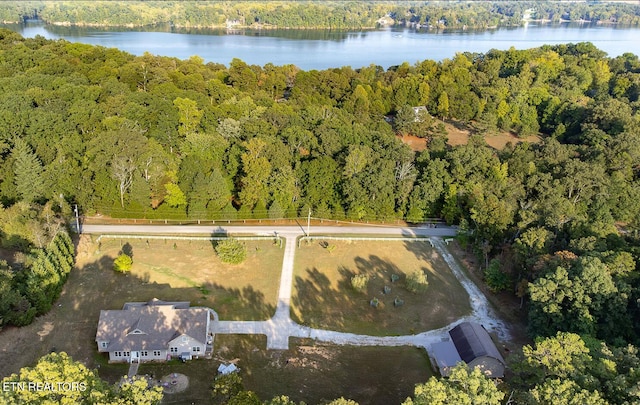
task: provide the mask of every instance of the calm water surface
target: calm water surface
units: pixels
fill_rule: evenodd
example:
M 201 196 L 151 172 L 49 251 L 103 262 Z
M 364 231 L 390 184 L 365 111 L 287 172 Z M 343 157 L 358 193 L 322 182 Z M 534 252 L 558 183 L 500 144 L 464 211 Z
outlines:
M 410 63 L 425 59 L 440 60 L 453 57 L 456 52 L 485 52 L 491 49 L 526 49 L 548 44 L 591 42 L 611 56 L 617 56 L 629 52 L 640 55 L 640 28 L 569 24 L 542 25 L 530 24 L 524 27 L 483 31 L 427 32 L 423 31 L 390 29 L 356 32 L 280 30 L 258 31 L 247 30 L 228 32 L 224 30 L 169 32 L 111 30 L 107 29 L 47 26 L 40 23 L 29 23 L 17 25 L 3 25 L 27 37 L 42 36 L 49 39 L 65 39 L 70 41 L 118 48 L 136 55 L 141 55 L 145 52 L 185 59 L 197 54 L 207 62 L 218 62 L 228 65 L 233 58 L 238 58 L 250 64 L 264 65 L 271 62 L 276 65 L 293 64 L 305 70 L 330 68 L 348 65 L 354 68 L 375 64 L 386 68 L 406 61 Z

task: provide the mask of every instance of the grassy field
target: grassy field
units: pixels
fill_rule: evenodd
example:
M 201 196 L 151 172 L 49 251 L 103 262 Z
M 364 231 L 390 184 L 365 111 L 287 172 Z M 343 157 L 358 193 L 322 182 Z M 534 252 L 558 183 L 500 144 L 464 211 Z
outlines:
M 8 327 L 0 333 L 0 377 L 19 371 L 21 367 L 34 364 L 39 357 L 52 351 L 65 351 L 91 368 L 101 365 L 102 358 L 97 354 L 95 336 L 99 314 L 101 309 L 119 309 L 127 301 L 146 301 L 155 298 L 171 301 L 190 301 L 192 305 L 208 306 L 215 309 L 222 319 L 264 320 L 270 318 L 275 312 L 283 250 L 269 241 L 246 241 L 249 251 L 247 260 L 239 265 L 225 265 L 217 259 L 210 242 L 177 241 L 175 247 L 173 241 L 153 241 L 147 246 L 146 241 L 103 240 L 100 246 L 84 237 L 78 248 L 76 267 L 71 273 L 60 297 L 50 312 L 39 318 L 31 325 L 21 328 Z M 131 274 L 123 275 L 112 271 L 113 260 L 122 248 L 132 250 L 134 264 Z
M 268 241 L 244 241 L 248 251 L 247 259 L 239 265 L 230 265 L 221 262 L 216 255 L 211 242 L 207 241 L 141 240 L 127 240 L 103 239 L 94 255 L 114 259 L 120 250 L 131 251 L 134 263 L 131 273 L 124 277 L 133 277 L 145 284 L 156 284 L 169 287 L 162 296 L 169 294 L 175 299 L 191 301 L 193 305 L 209 306 L 217 311 L 222 320 L 265 320 L 270 318 L 275 311 L 282 260 L 283 250 Z M 139 301 L 155 298 L 138 292 Z
M 294 291 L 292 299 L 293 317 L 298 323 L 318 328 L 373 335 L 400 335 L 417 333 L 442 327 L 469 313 L 470 307 L 467 294 L 440 256 L 425 242 L 406 242 L 370 241 L 364 242 L 328 241 L 335 246 L 333 250 L 322 247 L 322 243 L 317 241 L 309 244 L 303 243 L 296 256 L 294 276 Z M 417 269 L 425 271 L 429 284 L 425 292 L 411 293 L 405 287 L 406 275 Z M 366 291 L 360 292 L 353 289 L 350 278 L 357 274 L 364 274 L 370 277 Z M 379 308 L 373 308 L 369 302 L 376 297 L 380 303 Z M 396 307 L 394 301 L 396 297 L 404 301 L 404 305 Z M 397 281 L 391 282 L 393 274 L 400 276 Z M 392 290 L 388 293 L 382 293 L 385 286 Z
M 245 384 L 245 388 L 256 392 L 263 401 L 283 393 L 296 401 L 303 401 L 309 404 L 317 404 L 332 400 L 341 396 L 355 400 L 361 404 L 383 405 L 398 404 L 412 394 L 416 383 L 425 382 L 432 374 L 427 355 L 424 350 L 408 347 L 352 347 L 318 343 L 308 340 L 292 339 L 290 351 L 271 351 L 257 350 L 265 347 L 265 341 L 257 337 L 244 337 L 227 335 L 216 337 L 216 354 L 218 358 L 228 360 L 237 358 Z
M 23 366 L 34 364 L 39 357 L 51 351 L 65 351 L 91 368 L 97 368 L 101 377 L 114 384 L 127 370 L 127 364 L 108 364 L 105 356 L 96 353 L 95 331 L 100 309 L 120 308 L 124 302 L 148 300 L 155 297 L 166 300 L 184 300 L 216 309 L 222 319 L 267 319 L 274 314 L 283 250 L 268 241 L 258 242 L 246 241 L 249 253 L 246 263 L 236 266 L 224 265 L 218 261 L 209 242 L 168 241 L 105 240 L 99 245 L 86 238 L 79 244 L 77 264 L 53 310 L 25 328 L 7 328 L 0 333 L 0 377 L 16 372 Z M 447 324 L 469 310 L 466 294 L 438 255 L 424 242 L 332 242 L 337 247 L 330 253 L 316 243 L 303 245 L 297 252 L 294 300 L 295 318 L 308 324 L 369 334 L 402 334 L 422 331 Z M 416 348 L 348 347 L 292 339 L 290 351 L 267 351 L 265 336 L 220 335 L 215 338 L 213 359 L 184 363 L 143 364 L 138 372 L 159 378 L 174 371 L 190 377 L 190 386 L 185 393 L 165 396 L 164 404 L 208 403 L 210 396 L 211 384 L 221 361 L 235 361 L 240 367 L 246 388 L 254 391 L 264 400 L 283 393 L 298 401 L 315 404 L 342 396 L 356 400 L 362 404 L 397 404 L 412 394 L 414 385 L 427 380 L 432 374 L 426 353 Z M 404 273 L 417 268 L 427 272 L 430 284 L 426 293 L 412 294 L 403 289 Z M 120 250 L 131 251 L 135 265 L 129 275 L 116 274 L 112 269 L 113 260 Z M 367 293 L 358 293 L 352 290 L 349 282 L 351 274 L 366 273 L 372 276 Z M 376 310 L 367 304 L 372 296 L 378 296 L 385 306 Z M 396 295 L 406 301 L 404 306 L 396 308 L 390 303 Z M 392 291 L 387 295 L 382 294 L 383 285 L 391 285 Z M 398 274 L 401 278 L 393 284 L 390 280 L 390 274 Z
M 211 403 L 211 386 L 221 362 L 234 362 L 239 368 L 246 389 L 253 391 L 264 401 L 279 395 L 286 395 L 296 401 L 303 401 L 310 405 L 321 404 L 341 396 L 357 400 L 360 404 L 383 405 L 398 404 L 412 394 L 415 384 L 424 382 L 433 374 L 425 350 L 409 347 L 352 347 L 318 343 L 308 340 L 292 339 L 290 349 L 285 351 L 267 351 L 265 336 L 218 335 L 215 339 L 214 359 L 210 360 L 198 360 L 186 363 L 175 361 L 164 363 L 143 363 L 138 370 L 140 375 L 148 374 L 157 379 L 172 373 L 185 374 L 189 379 L 189 388 L 180 394 L 166 394 L 162 404 L 198 404 Z M 103 364 L 100 369 L 102 377 L 112 381 L 117 381 L 127 366 L 112 364 Z

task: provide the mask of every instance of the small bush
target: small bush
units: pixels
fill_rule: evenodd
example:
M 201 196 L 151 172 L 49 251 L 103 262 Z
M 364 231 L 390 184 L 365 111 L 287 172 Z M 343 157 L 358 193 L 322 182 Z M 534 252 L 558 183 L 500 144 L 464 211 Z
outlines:
M 130 271 L 132 267 L 132 259 L 129 255 L 122 253 L 114 260 L 114 265 L 113 263 L 114 270 L 120 272 L 125 273 Z
M 226 239 L 217 244 L 215 248 L 217 254 L 221 261 L 227 263 L 234 264 L 238 264 L 242 262 L 246 259 L 247 254 L 247 250 L 245 245 L 241 242 L 236 239 Z
M 421 269 L 417 269 L 408 275 L 407 274 L 406 285 L 407 290 L 413 293 L 421 292 L 427 289 L 428 283 L 427 277 L 425 273 Z
M 360 291 L 361 292 L 365 290 L 366 290 L 368 282 L 369 282 L 369 277 L 363 274 L 359 274 L 352 277 L 351 278 L 351 285 L 356 291 Z

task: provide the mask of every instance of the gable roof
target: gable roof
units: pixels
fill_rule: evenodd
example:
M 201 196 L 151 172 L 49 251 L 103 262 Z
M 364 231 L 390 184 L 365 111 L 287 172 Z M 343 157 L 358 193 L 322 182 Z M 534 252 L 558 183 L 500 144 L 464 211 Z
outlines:
M 126 303 L 123 310 L 101 310 L 96 336 L 96 342 L 109 342 L 107 348 L 98 347 L 100 352 L 143 350 L 166 350 L 170 341 L 182 335 L 187 335 L 203 344 L 206 342 L 207 332 L 208 311 L 203 308 L 188 308 L 188 302 L 185 309 L 183 303 L 167 303 L 157 300 L 147 303 Z
M 170 305 L 177 309 L 186 309 L 190 307 L 190 302 L 174 302 L 164 301 L 154 298 L 146 302 L 129 302 L 124 304 L 123 310 L 127 310 L 131 308 L 138 307 L 147 306 Z
M 488 356 L 496 359 L 504 364 L 505 362 L 492 340 L 490 336 L 483 326 L 479 324 L 471 322 L 463 322 L 450 330 L 449 334 L 458 352 L 460 357 L 464 362 L 469 363 L 479 357 Z
M 487 375 L 494 378 L 500 378 L 504 376 L 505 362 L 490 336 L 483 326 L 479 324 L 471 322 L 463 322 L 448 331 L 448 337 L 443 337 L 442 341 L 434 343 L 430 346 L 430 350 L 429 354 L 433 365 L 435 366 L 442 376 L 449 376 L 452 370 L 458 363 L 463 362 L 472 367 L 478 367 Z

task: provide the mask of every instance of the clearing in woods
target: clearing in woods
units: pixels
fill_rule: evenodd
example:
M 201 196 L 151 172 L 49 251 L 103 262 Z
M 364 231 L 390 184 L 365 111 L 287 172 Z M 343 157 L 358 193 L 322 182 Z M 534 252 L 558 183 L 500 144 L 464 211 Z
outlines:
M 485 135 L 484 138 L 488 145 L 497 150 L 502 150 L 509 142 L 516 144 L 522 142 L 537 143 L 541 141 L 540 136 L 529 136 L 524 138 L 520 138 L 509 132 L 502 131 Z M 452 146 L 463 145 L 467 143 L 470 136 L 476 132 L 472 127 L 463 125 L 452 121 L 448 121 L 444 123 L 447 132 L 448 144 Z M 409 146 L 414 151 L 424 151 L 427 147 L 427 143 L 425 138 L 421 138 L 414 136 L 407 135 L 403 137 L 397 136 L 401 141 Z

